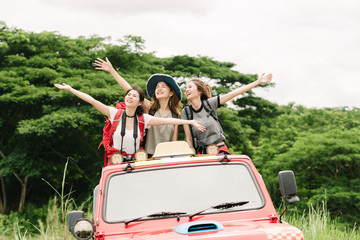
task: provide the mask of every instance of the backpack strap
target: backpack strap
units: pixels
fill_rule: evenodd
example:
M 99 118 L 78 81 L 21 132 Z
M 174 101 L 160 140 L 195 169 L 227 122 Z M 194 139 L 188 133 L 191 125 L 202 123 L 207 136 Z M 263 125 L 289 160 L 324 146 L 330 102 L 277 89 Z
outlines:
M 190 131 L 192 136 L 193 146 L 195 150 L 197 150 L 199 146 L 199 143 L 196 137 L 194 127 L 191 125 L 189 125 Z M 191 108 L 188 104 L 184 109 L 185 109 L 186 116 L 188 120 L 193 120 L 193 113 Z
M 189 105 L 188 104 L 185 108 L 186 115 L 188 120 L 193 120 L 193 114 L 192 110 L 191 110 Z
M 108 138 L 108 140 L 104 142 L 104 137 L 103 135 L 103 140 L 100 144 L 99 147 L 99 149 L 101 145 L 104 145 L 105 149 L 104 160 L 104 167 L 106 167 L 107 163 L 108 152 L 112 152 L 110 150 L 112 143 L 112 137 L 120 120 L 120 118 L 124 110 L 123 109 L 119 109 L 115 115 L 114 118 L 113 123 L 110 122 L 109 118 L 105 118 L 108 120 L 106 120 L 107 124 L 105 125 L 111 124 L 110 131 L 108 132 L 109 134 L 107 140 Z M 104 129 L 104 135 L 106 130 L 105 131 L 106 126 Z
M 206 99 L 202 100 L 202 105 L 207 113 L 207 117 L 212 116 L 220 125 L 221 126 L 222 125 L 221 122 L 213 108 L 211 106 L 208 100 L 209 99 Z M 191 125 L 190 124 L 190 128 L 193 140 L 193 147 L 197 150 L 200 148 L 205 146 L 203 143 L 198 140 L 195 136 L 195 131 L 193 126 Z M 193 119 L 193 113 L 191 108 L 189 105 L 185 107 L 185 110 L 188 121 Z M 220 138 L 216 140 L 215 143 L 217 143 L 223 140 L 223 138 Z M 222 128 L 220 128 L 222 133 L 223 133 Z
M 134 128 L 133 132 L 134 144 L 134 155 L 136 152 L 136 140 L 138 136 L 138 128 L 139 126 L 140 134 L 140 144 L 139 146 L 141 150 L 142 146 L 142 142 L 144 138 L 144 131 L 145 125 L 144 116 L 143 114 L 141 115 L 136 115 L 136 117 L 134 119 Z
M 209 99 L 204 99 L 202 102 L 203 106 L 206 111 L 207 112 L 208 112 L 207 116 L 211 115 L 214 119 L 220 123 L 220 121 L 217 115 L 211 106 L 208 100 Z
M 209 99 L 205 99 L 202 101 L 204 109 L 208 112 L 207 116 L 211 115 L 215 120 L 219 123 L 221 132 L 223 135 L 223 130 L 221 126 L 222 126 L 222 122 L 221 122 L 213 108 L 211 106 L 208 100 Z M 219 138 L 214 142 L 219 142 L 223 140 L 223 138 Z
M 140 147 L 141 149 L 143 139 L 144 137 L 144 126 L 145 124 L 143 115 L 136 115 L 134 119 L 134 127 L 133 131 L 134 145 L 134 155 L 136 152 L 136 140 L 138 136 L 138 126 L 140 130 Z M 123 143 L 123 139 L 125 135 L 126 127 L 126 111 L 124 115 L 123 114 L 121 121 L 122 119 L 121 137 L 122 137 L 121 142 L 121 147 L 120 151 L 122 152 Z
M 140 146 L 141 148 L 143 144 L 142 144 L 144 140 L 145 132 L 147 129 L 145 131 L 145 125 L 144 116 L 143 114 L 139 116 L 138 117 L 138 124 L 139 126 L 141 139 L 140 140 Z
M 149 129 L 144 129 L 144 125 L 143 124 L 143 128 L 144 130 L 140 129 L 142 128 L 141 123 L 142 122 L 144 123 L 144 120 L 141 120 L 139 118 L 139 124 L 140 132 L 142 135 L 141 141 L 141 145 L 140 145 L 142 149 L 145 149 L 146 142 L 147 138 L 146 138 L 148 130 Z M 154 116 L 156 112 L 155 109 L 150 109 L 148 113 L 149 115 Z M 141 117 L 143 119 L 143 115 L 140 115 L 142 116 L 138 116 Z
M 134 143 L 134 155 L 136 152 L 136 140 L 138 136 L 138 116 L 136 115 L 134 119 L 133 133 Z M 140 141 L 140 145 L 141 147 L 141 143 Z
M 208 113 L 209 114 L 218 122 L 220 126 L 220 130 L 222 134 L 224 134 L 223 130 L 221 126 L 222 126 L 222 122 L 221 121 L 218 117 L 215 110 L 212 108 L 208 100 L 209 99 L 205 99 L 204 101 L 203 99 L 203 104 L 204 108 Z M 219 142 L 220 142 L 224 140 L 222 137 L 221 137 L 214 141 L 216 142 L 213 142 L 217 144 Z M 219 100 L 219 95 L 218 97 L 218 102 Z M 220 102 L 219 103 L 220 105 Z
M 120 132 L 121 138 L 121 145 L 120 152 L 123 152 L 123 141 L 126 131 L 126 119 L 127 115 L 126 114 L 126 110 L 123 111 L 125 114 L 122 115 L 121 120 L 121 134 Z
M 110 137 L 110 146 L 112 146 L 113 140 L 112 142 L 112 137 L 114 133 L 116 130 L 118 124 L 121 119 L 120 119 L 122 114 L 124 111 L 123 109 L 119 109 L 115 115 L 114 118 L 113 122 L 111 126 L 109 137 Z

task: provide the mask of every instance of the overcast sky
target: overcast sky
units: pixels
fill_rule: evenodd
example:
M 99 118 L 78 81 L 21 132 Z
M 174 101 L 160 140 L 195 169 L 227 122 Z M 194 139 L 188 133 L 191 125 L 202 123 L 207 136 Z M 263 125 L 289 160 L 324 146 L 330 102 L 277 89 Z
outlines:
M 360 1 L 354 0 L 148 0 L 0 0 L 0 21 L 5 21 L 8 26 L 36 32 L 55 31 L 63 35 L 72 37 L 98 35 L 104 37 L 110 36 L 114 41 L 128 34 L 140 36 L 145 40 L 146 51 L 155 51 L 157 56 L 162 57 L 186 54 L 192 56 L 202 55 L 210 57 L 216 60 L 232 62 L 237 65 L 234 69 L 242 73 L 259 74 L 263 72 L 273 73 L 276 86 L 265 90 L 254 90 L 258 95 L 282 105 L 292 102 L 309 107 L 337 107 L 341 106 L 360 107 L 360 76 Z

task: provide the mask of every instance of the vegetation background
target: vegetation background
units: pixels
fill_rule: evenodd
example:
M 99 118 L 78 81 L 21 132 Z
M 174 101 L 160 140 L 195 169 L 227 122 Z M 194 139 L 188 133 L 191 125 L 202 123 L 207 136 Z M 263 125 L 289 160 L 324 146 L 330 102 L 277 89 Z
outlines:
M 91 192 L 98 181 L 103 163 L 103 149 L 98 149 L 104 124 L 104 117 L 88 104 L 69 93 L 55 88 L 54 83 L 67 83 L 108 105 L 113 105 L 123 100 L 124 92 L 109 73 L 95 70 L 92 63 L 95 59 L 108 57 L 119 73 L 128 81 L 145 89 L 146 80 L 154 73 L 165 73 L 174 76 L 183 88 L 185 81 L 193 77 L 200 77 L 213 84 L 213 95 L 221 94 L 258 79 L 256 75 L 243 74 L 232 69 L 236 64 L 229 62 L 221 62 L 206 56 L 175 56 L 167 58 L 156 57 L 154 53 L 145 51 L 145 40 L 138 36 L 125 36 L 115 44 L 110 44 L 109 38 L 99 36 L 71 38 L 52 32 L 35 33 L 8 27 L 5 22 L 0 22 L 0 178 L 1 185 L 0 198 L 0 236 L 11 236 L 20 239 L 33 234 L 40 237 L 49 231 L 50 224 L 65 223 L 64 211 L 73 208 L 91 209 Z M 324 209 L 319 216 L 323 216 L 341 231 L 351 231 L 356 240 L 360 215 L 360 113 L 358 108 L 308 108 L 292 103 L 281 106 L 256 96 L 251 90 L 218 111 L 226 135 L 229 148 L 232 153 L 249 155 L 263 176 L 275 205 L 280 208 L 282 202 L 278 187 L 277 172 L 288 168 L 295 172 L 300 200 L 292 210 L 300 229 L 307 224 L 301 222 L 302 216 L 312 216 L 310 209 Z M 275 76 L 274 83 L 258 87 L 270 87 L 277 82 Z M 178 140 L 185 139 L 182 133 Z M 66 164 L 65 181 L 63 172 Z

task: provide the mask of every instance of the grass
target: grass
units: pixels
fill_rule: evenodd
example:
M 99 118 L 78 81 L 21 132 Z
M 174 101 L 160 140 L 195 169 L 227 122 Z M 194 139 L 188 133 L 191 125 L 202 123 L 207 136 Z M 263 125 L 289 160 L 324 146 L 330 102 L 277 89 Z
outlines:
M 295 211 L 292 213 L 285 213 L 283 220 L 287 222 L 291 225 L 295 226 L 301 230 L 304 235 L 304 239 L 309 240 L 349 240 L 356 240 L 360 239 L 360 233 L 359 228 L 355 225 L 351 227 L 346 226 L 341 223 L 339 223 L 337 219 L 331 219 L 329 213 L 326 208 L 326 203 L 324 203 L 320 206 L 316 207 L 310 206 L 307 212 L 302 213 L 298 213 Z
M 46 207 L 43 214 L 46 220 L 44 221 L 38 219 L 36 223 L 33 223 L 16 212 L 12 212 L 7 216 L 0 214 L 0 240 L 10 239 L 21 240 L 35 240 L 39 239 L 43 240 L 74 239 L 68 230 L 67 218 L 66 217 L 68 212 L 73 210 L 86 209 L 85 204 L 89 205 L 85 214 L 85 217 L 92 218 L 90 210 L 91 210 L 90 203 L 91 197 L 80 206 L 76 206 L 74 199 L 70 198 L 71 190 L 68 194 L 64 194 L 64 188 L 67 168 L 69 160 L 69 158 L 65 165 L 63 175 L 61 190 L 59 193 L 50 183 L 43 179 L 56 193 L 55 197 L 49 201 L 47 208 Z

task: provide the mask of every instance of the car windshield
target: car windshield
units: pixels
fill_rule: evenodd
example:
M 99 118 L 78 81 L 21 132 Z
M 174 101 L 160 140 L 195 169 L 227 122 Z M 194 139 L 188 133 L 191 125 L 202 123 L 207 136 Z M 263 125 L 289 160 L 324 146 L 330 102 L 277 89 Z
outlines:
M 176 167 L 159 168 L 155 169 L 135 171 L 131 173 L 120 173 L 114 174 L 107 179 L 105 191 L 105 196 L 103 217 L 106 222 L 119 222 L 159 212 L 185 212 L 189 214 L 208 208 L 215 205 L 230 202 L 249 201 L 245 205 L 232 208 L 228 210 L 211 209 L 205 213 L 252 209 L 256 209 L 264 206 L 264 198 L 249 166 L 243 163 L 231 163 L 227 164 L 191 165 Z

